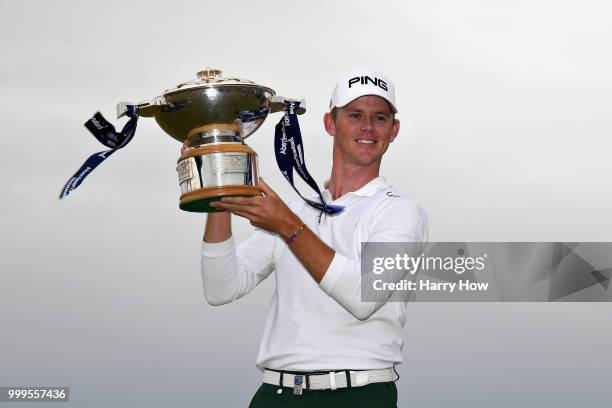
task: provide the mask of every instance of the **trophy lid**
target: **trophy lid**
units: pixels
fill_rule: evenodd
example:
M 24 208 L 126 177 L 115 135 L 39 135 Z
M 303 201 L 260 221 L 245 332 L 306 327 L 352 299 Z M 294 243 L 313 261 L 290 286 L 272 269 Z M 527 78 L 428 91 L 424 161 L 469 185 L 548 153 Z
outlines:
M 225 77 L 222 75 L 222 71 L 216 68 L 207 67 L 197 73 L 197 79 L 180 83 L 174 88 L 167 89 L 164 93 L 164 95 L 172 94 L 184 90 L 205 87 L 213 87 L 229 85 L 230 86 L 251 86 L 264 89 L 273 96 L 275 93 L 273 89 L 260 85 L 259 85 L 252 81 L 235 77 Z

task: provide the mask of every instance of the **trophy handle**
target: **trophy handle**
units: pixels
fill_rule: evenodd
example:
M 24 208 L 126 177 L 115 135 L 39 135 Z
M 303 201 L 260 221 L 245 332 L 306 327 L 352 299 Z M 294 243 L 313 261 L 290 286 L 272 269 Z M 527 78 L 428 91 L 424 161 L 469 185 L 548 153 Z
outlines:
M 138 115 L 142 117 L 152 117 L 161 111 L 161 106 L 165 105 L 165 101 L 163 97 L 158 97 L 152 100 L 137 103 L 123 102 L 118 103 L 116 107 L 117 114 L 117 118 L 121 118 L 123 116 L 127 113 L 127 106 L 129 105 L 138 107 Z
M 306 113 L 306 103 L 305 99 L 300 99 L 288 98 L 278 95 L 276 95 L 271 98 L 271 106 L 270 113 L 273 113 L 283 111 L 285 105 L 285 101 L 294 102 L 300 102 L 300 107 L 298 108 L 296 113 L 299 115 Z

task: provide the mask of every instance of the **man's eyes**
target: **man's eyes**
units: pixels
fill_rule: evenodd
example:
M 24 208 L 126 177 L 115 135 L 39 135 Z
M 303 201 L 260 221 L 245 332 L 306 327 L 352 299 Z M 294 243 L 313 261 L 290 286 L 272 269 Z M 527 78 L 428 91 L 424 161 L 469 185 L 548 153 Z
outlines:
M 376 118 L 374 119 L 379 122 L 385 122 L 389 119 L 385 116 L 382 115 L 374 117 Z M 352 118 L 357 119 L 361 119 L 362 117 L 362 115 L 358 113 L 353 113 L 349 115 Z

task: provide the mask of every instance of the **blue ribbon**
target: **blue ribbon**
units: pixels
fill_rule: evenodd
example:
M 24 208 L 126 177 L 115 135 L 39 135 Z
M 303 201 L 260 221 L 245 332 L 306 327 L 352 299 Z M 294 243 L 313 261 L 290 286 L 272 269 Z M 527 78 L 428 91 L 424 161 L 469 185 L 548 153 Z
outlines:
M 281 172 L 293 188 L 302 199 L 311 206 L 327 214 L 332 215 L 340 213 L 345 208 L 342 206 L 327 204 L 324 199 L 318 186 L 307 170 L 305 164 L 301 133 L 296 112 L 300 106 L 300 102 L 285 101 L 284 115 L 275 128 L 275 152 L 277 163 Z M 293 173 L 294 168 L 300 177 L 314 190 L 318 193 L 320 202 L 307 199 L 299 192 L 294 184 Z
M 71 178 L 65 184 L 58 198 L 62 199 L 67 196 L 81 184 L 88 175 L 92 173 L 94 169 L 115 152 L 128 144 L 134 136 L 138 119 L 138 110 L 136 106 L 128 105 L 126 114 L 130 119 L 124 126 L 121 132 L 117 133 L 114 126 L 110 123 L 98 112 L 83 125 L 105 146 L 112 149 L 98 152 L 90 156 Z

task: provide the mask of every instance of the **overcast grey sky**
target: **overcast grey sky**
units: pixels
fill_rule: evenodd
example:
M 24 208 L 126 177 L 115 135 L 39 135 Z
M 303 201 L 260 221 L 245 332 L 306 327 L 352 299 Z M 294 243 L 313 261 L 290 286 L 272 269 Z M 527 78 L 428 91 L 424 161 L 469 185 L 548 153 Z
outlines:
M 309 112 L 300 118 L 308 167 L 321 185 L 330 172 L 331 140 L 321 123 L 337 73 L 366 64 L 385 72 L 396 84 L 401 131 L 384 160 L 383 174 L 393 184 L 420 203 L 429 213 L 432 241 L 612 241 L 611 177 L 612 3 L 604 1 L 410 1 L 290 2 L 21 1 L 0 1 L 2 161 L 0 292 L 0 385 L 70 385 L 73 406 L 222 406 L 246 406 L 260 381 L 254 362 L 273 282 L 271 278 L 246 298 L 218 309 L 206 305 L 202 292 L 198 254 L 205 215 L 180 212 L 175 167 L 179 146 L 150 119 L 142 118 L 134 141 L 103 164 L 75 193 L 60 203 L 56 198 L 63 184 L 90 154 L 103 149 L 82 125 L 98 109 L 113 123 L 116 102 L 144 100 L 195 76 L 206 65 L 271 87 L 284 96 L 306 98 Z M 450 304 L 413 304 L 406 329 L 405 362 L 400 369 L 400 406 L 605 406 L 612 329 L 610 304 Z M 272 130 L 280 115 L 272 115 L 248 143 L 259 153 L 262 176 L 288 201 L 296 197 L 275 167 Z M 243 239 L 251 227 L 238 219 L 234 235 Z

